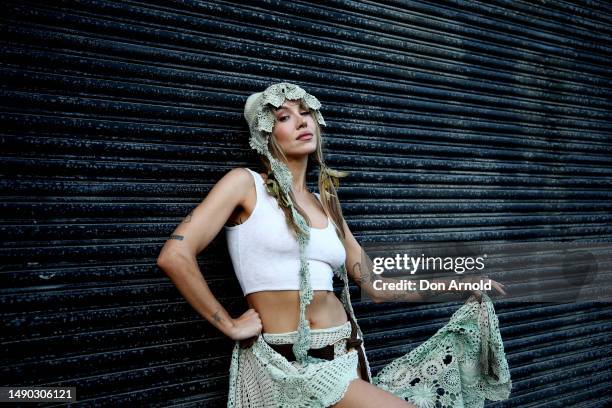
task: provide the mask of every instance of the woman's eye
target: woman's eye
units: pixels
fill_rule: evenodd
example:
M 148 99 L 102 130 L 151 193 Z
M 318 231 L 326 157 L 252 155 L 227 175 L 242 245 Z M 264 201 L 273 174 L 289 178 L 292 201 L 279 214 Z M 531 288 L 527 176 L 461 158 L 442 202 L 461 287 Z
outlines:
M 283 115 L 278 117 L 278 121 L 284 122 L 286 119 L 290 117 L 287 115 Z M 309 111 L 305 111 L 300 113 L 303 115 L 309 115 L 312 113 Z

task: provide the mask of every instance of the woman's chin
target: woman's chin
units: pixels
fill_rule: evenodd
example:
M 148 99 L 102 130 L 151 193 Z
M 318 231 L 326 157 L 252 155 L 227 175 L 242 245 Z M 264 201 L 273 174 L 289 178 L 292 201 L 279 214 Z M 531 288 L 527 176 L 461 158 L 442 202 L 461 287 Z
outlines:
M 294 149 L 289 152 L 285 152 L 286 157 L 296 157 L 294 158 L 300 157 L 307 156 L 315 152 L 316 150 L 316 145 L 312 145 L 314 146 L 303 146 L 299 148 Z

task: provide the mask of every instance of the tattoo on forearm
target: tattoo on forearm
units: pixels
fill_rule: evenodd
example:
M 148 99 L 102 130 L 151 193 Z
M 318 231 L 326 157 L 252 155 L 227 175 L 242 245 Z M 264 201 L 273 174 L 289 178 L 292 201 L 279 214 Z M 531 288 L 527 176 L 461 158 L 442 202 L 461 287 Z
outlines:
M 224 312 L 221 310 L 217 310 L 212 316 L 213 324 L 217 326 L 220 329 L 222 329 L 222 326 L 226 326 L 230 325 L 235 328 L 237 326 L 236 325 L 233 319 L 228 314 L 227 318 L 225 318 L 220 315 Z
M 216 311 L 212 317 L 212 319 L 217 323 L 221 323 L 223 322 L 223 318 L 220 315 L 220 311 Z
M 373 262 L 369 256 L 363 250 L 362 257 L 362 258 L 365 262 L 365 266 L 364 275 L 366 283 L 372 283 L 379 277 L 374 273 Z
M 367 281 L 372 283 L 377 279 L 377 275 L 374 273 L 372 268 L 370 267 L 367 271 L 365 275 L 367 276 Z
M 192 211 L 184 218 L 183 223 L 187 223 L 190 222 L 192 217 L 193 211 Z
M 184 236 L 180 235 L 176 235 L 172 234 L 174 235 L 170 235 L 169 239 L 183 240 L 184 238 Z

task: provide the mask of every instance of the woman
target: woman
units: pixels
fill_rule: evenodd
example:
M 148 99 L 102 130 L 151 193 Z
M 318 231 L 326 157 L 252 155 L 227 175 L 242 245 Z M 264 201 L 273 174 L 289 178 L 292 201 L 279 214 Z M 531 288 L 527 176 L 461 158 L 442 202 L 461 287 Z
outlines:
M 388 292 L 376 292 L 372 286 L 369 260 L 344 221 L 336 190 L 341 173 L 329 169 L 323 161 L 320 125 L 325 125 L 318 100 L 298 86 L 287 83 L 278 83 L 250 96 L 245 105 L 245 116 L 250 129 L 249 145 L 259 153 L 266 168 L 265 173 L 239 168 L 231 170 L 215 185 L 201 204 L 178 226 L 162 249 L 158 262 L 190 304 L 212 324 L 236 342 L 231 361 L 228 407 L 327 407 L 389 407 L 482 406 L 484 398 L 507 399 L 510 381 L 494 312 L 486 293 L 473 292 L 482 301 L 468 303 L 455 313 L 448 324 L 429 340 L 410 353 L 395 360 L 372 379 L 363 343 L 363 335 L 355 319 L 348 290 L 348 275 L 377 302 L 388 299 Z M 206 247 L 226 223 L 225 227 L 232 263 L 250 309 L 236 319 L 232 318 L 212 294 L 197 266 L 196 255 Z M 310 165 L 319 165 L 318 195 L 311 193 L 306 186 L 306 174 Z M 344 282 L 341 300 L 334 294 L 332 284 L 333 273 Z M 405 299 L 422 300 L 431 293 L 413 291 Z M 505 295 L 500 283 L 492 281 L 493 288 Z M 477 363 L 485 353 L 487 357 L 482 366 Z M 486 323 L 487 333 L 478 332 Z

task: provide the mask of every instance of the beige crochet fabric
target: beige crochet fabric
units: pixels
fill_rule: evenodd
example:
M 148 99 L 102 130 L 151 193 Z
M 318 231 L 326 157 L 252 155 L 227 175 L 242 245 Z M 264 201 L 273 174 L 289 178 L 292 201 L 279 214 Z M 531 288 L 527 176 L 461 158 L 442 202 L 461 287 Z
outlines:
M 447 324 L 440 329 L 429 339 L 408 353 L 394 360 L 383 368 L 372 380 L 373 384 L 411 402 L 420 408 L 482 408 L 485 400 L 501 400 L 509 398 L 512 383 L 495 312 L 490 298 L 484 292 L 479 303 L 473 295 L 452 316 Z M 346 351 L 346 339 L 350 336 L 351 328 L 349 322 L 341 326 L 327 329 L 311 330 L 312 348 L 319 348 L 329 344 L 335 344 L 335 360 L 319 360 L 303 364 L 291 362 L 271 348 L 267 343 L 275 344 L 292 343 L 297 337 L 298 331 L 281 334 L 261 334 L 251 348 L 241 349 L 237 341 L 234 348 L 230 371 L 230 392 L 228 398 L 228 407 L 248 408 L 279 407 L 327 407 L 339 401 L 344 395 L 351 381 L 357 377 L 358 354 L 356 350 Z

